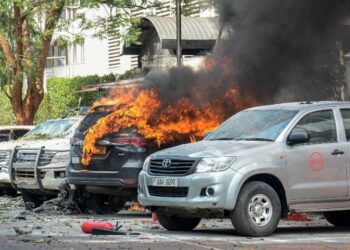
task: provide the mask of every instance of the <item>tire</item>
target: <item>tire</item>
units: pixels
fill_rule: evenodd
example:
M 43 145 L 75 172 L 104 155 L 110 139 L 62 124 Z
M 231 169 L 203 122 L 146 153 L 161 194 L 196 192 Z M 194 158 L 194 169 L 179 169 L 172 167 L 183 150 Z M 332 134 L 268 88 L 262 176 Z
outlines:
M 238 197 L 235 208 L 230 213 L 231 221 L 236 231 L 240 234 L 245 236 L 256 237 L 267 236 L 273 233 L 277 228 L 281 215 L 281 203 L 278 195 L 274 189 L 269 185 L 263 182 L 253 181 L 244 185 L 241 190 Z
M 162 210 L 158 209 L 156 212 L 157 217 L 160 224 L 162 226 L 166 229 L 170 231 L 190 231 L 194 229 L 200 222 L 202 218 L 182 217 L 174 215 L 170 216 L 166 214 L 167 213 Z
M 7 196 L 16 197 L 17 195 L 18 194 L 16 189 L 12 188 L 7 188 L 3 190 L 5 191 L 4 192 Z
M 350 217 L 350 211 L 333 211 L 331 212 L 325 212 L 324 215 L 325 218 L 329 223 L 334 225 L 335 226 L 346 227 L 350 227 L 350 220 L 349 215 Z
M 117 213 L 124 208 L 126 201 L 124 197 L 122 197 L 112 196 L 110 199 L 110 203 L 109 201 L 111 208 L 112 212 Z
M 39 207 L 39 206 L 43 204 L 44 200 L 42 196 L 34 194 L 29 192 L 23 191 L 21 191 L 21 195 L 24 202 L 25 203 L 31 203 L 35 206 L 33 208 Z M 30 207 L 29 205 L 28 207 Z M 27 209 L 27 206 L 26 207 Z
M 93 210 L 95 213 L 100 214 L 118 213 L 123 207 L 124 209 L 125 201 L 125 200 L 118 197 L 108 195 L 98 194 L 91 194 L 90 197 L 86 197 L 86 206 L 89 210 Z

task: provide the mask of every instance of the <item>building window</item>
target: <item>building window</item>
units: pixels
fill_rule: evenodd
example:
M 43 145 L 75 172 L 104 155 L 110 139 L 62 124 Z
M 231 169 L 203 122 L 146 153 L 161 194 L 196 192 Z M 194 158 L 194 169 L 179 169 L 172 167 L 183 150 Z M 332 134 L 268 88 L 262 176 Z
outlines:
M 54 45 L 51 45 L 49 51 L 48 58 L 47 56 L 46 68 L 49 68 L 63 66 L 67 65 L 67 56 L 68 54 L 67 47 Z
M 84 43 L 80 43 L 82 44 L 74 44 L 73 47 L 73 64 L 80 64 L 84 63 Z

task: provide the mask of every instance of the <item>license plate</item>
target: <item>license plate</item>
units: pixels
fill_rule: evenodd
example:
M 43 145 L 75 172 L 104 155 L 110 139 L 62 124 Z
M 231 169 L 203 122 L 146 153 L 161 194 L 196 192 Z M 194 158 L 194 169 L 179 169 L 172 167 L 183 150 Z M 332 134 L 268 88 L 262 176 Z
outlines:
M 94 152 L 95 155 L 105 155 L 107 150 L 106 149 L 105 147 L 96 147 L 95 151 Z
M 178 182 L 177 178 L 153 178 L 152 181 L 153 186 L 165 186 L 176 187 L 178 186 Z
M 72 163 L 75 164 L 79 164 L 80 162 L 80 161 L 79 157 L 72 157 Z

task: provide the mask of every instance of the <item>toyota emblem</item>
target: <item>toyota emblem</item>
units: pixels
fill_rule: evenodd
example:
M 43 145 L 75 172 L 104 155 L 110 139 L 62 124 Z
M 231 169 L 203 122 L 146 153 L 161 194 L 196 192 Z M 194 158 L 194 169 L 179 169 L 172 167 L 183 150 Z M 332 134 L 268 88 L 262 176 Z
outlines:
M 166 168 L 170 167 L 172 162 L 171 161 L 170 159 L 165 159 L 164 161 L 163 159 L 162 165 L 165 169 Z

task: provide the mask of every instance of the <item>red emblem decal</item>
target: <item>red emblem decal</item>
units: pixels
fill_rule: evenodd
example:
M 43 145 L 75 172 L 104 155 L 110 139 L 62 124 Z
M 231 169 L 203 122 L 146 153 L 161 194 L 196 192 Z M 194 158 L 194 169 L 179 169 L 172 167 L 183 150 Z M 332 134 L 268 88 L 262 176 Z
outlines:
M 309 159 L 309 164 L 312 170 L 316 172 L 317 172 L 321 171 L 324 167 L 325 160 L 322 154 L 318 152 L 314 152 L 310 154 Z

